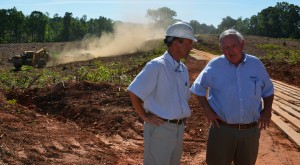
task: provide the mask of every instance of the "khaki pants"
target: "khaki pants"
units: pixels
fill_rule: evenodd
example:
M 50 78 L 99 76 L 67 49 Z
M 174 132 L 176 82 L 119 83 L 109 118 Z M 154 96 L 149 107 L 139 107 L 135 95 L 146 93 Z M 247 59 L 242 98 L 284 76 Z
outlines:
M 145 123 L 144 124 L 144 165 L 179 165 L 181 159 L 183 147 L 183 137 L 185 125 L 184 124 L 178 125 L 171 123 L 165 123 L 159 126 L 155 126 Z
M 206 161 L 208 165 L 229 165 L 233 162 L 236 165 L 254 165 L 256 161 L 258 153 L 260 133 L 260 129 L 256 127 L 244 130 L 240 130 L 223 126 L 220 126 L 220 128 L 215 127 L 213 128 L 211 127 L 209 131 L 209 135 L 208 139 L 207 148 Z

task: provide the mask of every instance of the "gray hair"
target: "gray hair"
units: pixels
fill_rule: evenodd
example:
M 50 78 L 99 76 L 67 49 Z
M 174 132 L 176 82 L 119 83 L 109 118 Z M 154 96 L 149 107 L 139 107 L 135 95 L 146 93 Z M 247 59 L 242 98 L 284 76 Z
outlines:
M 232 35 L 237 37 L 240 42 L 242 42 L 244 39 L 241 33 L 234 29 L 228 29 L 224 31 L 224 32 L 220 34 L 219 39 L 219 43 L 221 43 L 222 39 L 225 37 Z

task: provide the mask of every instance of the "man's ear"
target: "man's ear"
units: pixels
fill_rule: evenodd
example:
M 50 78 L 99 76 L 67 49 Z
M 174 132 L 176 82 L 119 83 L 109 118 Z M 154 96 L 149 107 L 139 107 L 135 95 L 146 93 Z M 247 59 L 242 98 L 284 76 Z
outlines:
M 243 39 L 241 43 L 242 49 L 244 49 L 245 41 Z

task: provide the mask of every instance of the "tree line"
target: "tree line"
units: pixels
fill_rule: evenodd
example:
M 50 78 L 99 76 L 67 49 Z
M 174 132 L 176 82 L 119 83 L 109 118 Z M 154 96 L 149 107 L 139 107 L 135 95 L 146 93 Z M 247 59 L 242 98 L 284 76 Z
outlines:
M 116 22 L 108 18 L 100 16 L 99 18 L 87 20 L 87 16 L 85 15 L 80 18 L 76 17 L 73 17 L 72 13 L 68 12 L 62 17 L 56 14 L 51 19 L 48 13 L 45 14 L 39 11 L 33 11 L 30 15 L 26 16 L 15 8 L 9 9 L 0 9 L 0 43 L 12 43 L 35 42 L 56 42 L 80 40 L 86 36 L 98 36 L 100 37 L 103 32 L 113 32 L 113 27 Z M 243 19 L 240 17 L 236 20 L 228 16 L 222 19 L 222 21 L 216 28 L 212 25 L 201 24 L 196 20 L 192 20 L 189 22 L 193 28 L 196 34 L 218 34 L 223 31 L 230 28 L 234 28 L 246 35 L 254 35 L 278 38 L 289 38 L 300 39 L 300 7 L 286 2 L 279 2 L 273 7 L 268 7 L 250 18 Z M 154 25 L 165 28 L 170 24 L 178 20 L 173 17 L 177 16 L 176 12 L 166 7 L 163 7 L 156 10 L 148 9 L 146 16 L 151 20 Z
M 51 19 L 48 13 L 45 14 L 39 11 L 34 11 L 28 16 L 24 16 L 23 11 L 18 11 L 15 7 L 11 9 L 0 9 L 0 43 L 9 43 L 44 42 L 52 42 L 71 41 L 80 40 L 87 35 L 96 36 L 100 36 L 104 32 L 113 32 L 113 20 L 101 16 L 97 19 L 91 19 L 87 20 L 87 16 L 85 15 L 80 18 L 74 18 L 70 12 L 66 12 L 64 16 L 60 17 L 57 13 Z
M 256 15 L 251 16 L 251 18 L 242 19 L 241 17 L 236 20 L 228 16 L 222 19 L 222 22 L 216 28 L 212 26 L 208 26 L 205 24 L 201 24 L 195 20 L 192 20 L 190 23 L 194 29 L 196 33 L 214 33 L 218 34 L 227 29 L 233 28 L 239 31 L 243 34 L 248 35 L 253 35 L 269 37 L 276 38 L 287 38 L 300 39 L 300 7 L 296 5 L 290 4 L 286 2 L 278 2 L 275 7 L 269 7 L 263 10 Z

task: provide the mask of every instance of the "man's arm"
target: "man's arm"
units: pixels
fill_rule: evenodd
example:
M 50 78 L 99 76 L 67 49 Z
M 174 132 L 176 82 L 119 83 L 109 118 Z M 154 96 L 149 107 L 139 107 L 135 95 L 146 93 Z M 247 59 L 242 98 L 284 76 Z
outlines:
M 219 123 L 218 123 L 217 119 L 221 120 L 220 118 L 213 110 L 210 106 L 208 101 L 206 97 L 204 96 L 197 96 L 198 99 L 202 106 L 203 106 L 205 115 L 209 123 L 212 123 L 213 126 L 217 125 L 215 126 L 219 127 Z
M 262 107 L 264 107 L 260 114 L 260 118 L 259 120 L 260 124 L 260 128 L 267 129 L 265 128 L 269 127 L 269 126 L 271 119 L 272 111 L 272 107 L 274 96 L 275 95 L 270 95 L 270 96 L 263 98 L 263 102 L 264 106 Z

